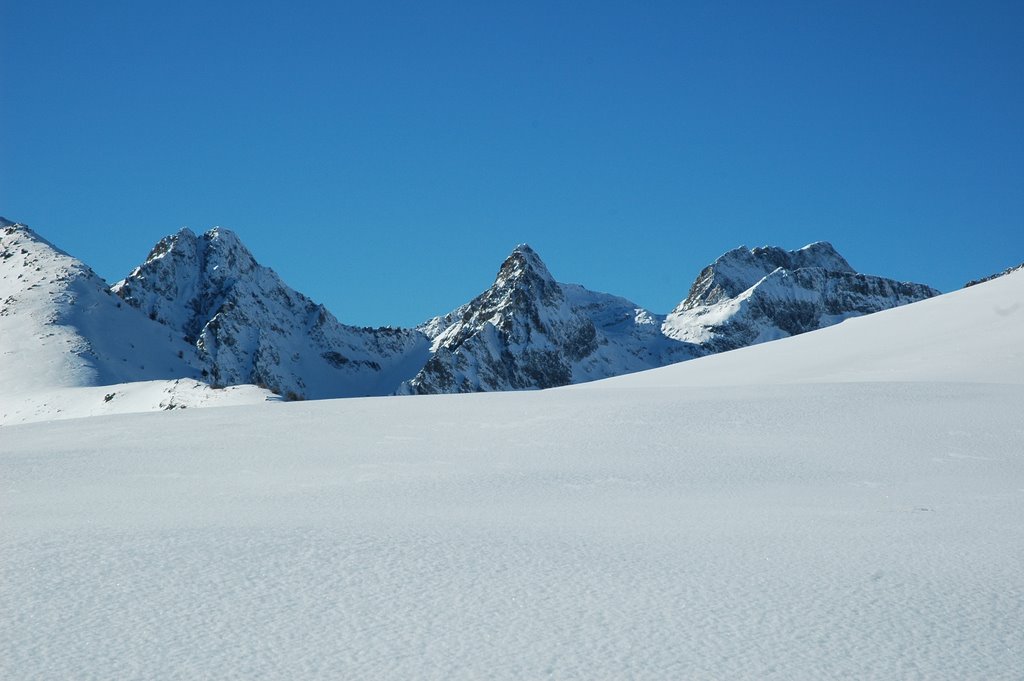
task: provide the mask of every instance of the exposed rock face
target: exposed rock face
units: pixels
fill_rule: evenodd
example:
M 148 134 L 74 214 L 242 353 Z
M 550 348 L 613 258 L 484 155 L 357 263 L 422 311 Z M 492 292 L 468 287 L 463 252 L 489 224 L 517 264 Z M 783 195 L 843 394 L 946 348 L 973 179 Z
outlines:
M 718 303 L 723 300 L 737 297 L 764 277 L 779 269 L 790 271 L 811 267 L 833 272 L 856 272 L 840 254 L 827 242 L 817 242 L 795 251 L 787 251 L 781 248 L 768 246 L 751 249 L 739 247 L 722 255 L 713 263 L 703 269 L 693 284 L 687 297 L 674 311 Z
M 658 330 L 661 319 L 624 299 L 593 292 L 576 285 L 557 284 L 537 254 L 527 245 L 519 245 L 503 263 L 492 286 L 468 304 L 447 315 L 430 320 L 420 328 L 433 339 L 433 354 L 419 373 L 401 389 L 406 393 L 465 392 L 546 388 L 612 376 L 694 356 L 685 344 L 665 339 Z
M 199 237 L 187 228 L 158 242 L 144 264 L 111 288 L 118 296 L 153 319 L 176 330 L 185 342 L 195 347 L 204 377 L 218 385 L 249 383 L 264 386 L 291 399 L 391 394 L 427 360 L 429 341 L 421 332 L 387 327 L 374 329 L 342 325 L 323 307 L 284 284 L 274 271 L 259 264 L 232 231 L 214 228 Z
M 662 331 L 671 338 L 697 344 L 710 354 L 806 332 L 837 323 L 847 318 L 879 311 L 931 297 L 940 292 L 928 286 L 857 273 L 828 243 L 819 242 L 793 252 L 771 247 L 753 249 L 739 248 L 725 254 L 701 272 L 687 298 L 667 316 Z

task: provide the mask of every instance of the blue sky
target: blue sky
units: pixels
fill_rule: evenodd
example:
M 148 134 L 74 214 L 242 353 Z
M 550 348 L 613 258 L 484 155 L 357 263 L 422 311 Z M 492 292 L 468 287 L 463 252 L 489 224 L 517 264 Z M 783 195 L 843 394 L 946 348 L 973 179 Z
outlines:
M 488 286 L 505 255 L 520 241 L 532 244 L 558 279 L 626 296 L 659 313 L 682 300 L 701 267 L 737 244 L 795 247 L 828 239 L 861 271 L 932 284 L 944 290 L 1024 260 L 1024 2 L 771 2 L 563 3 L 325 2 L 0 2 L 0 215 L 27 223 L 113 281 L 143 259 L 155 241 L 186 224 L 198 232 L 218 224 L 236 231 L 261 261 L 348 323 L 409 325 L 454 308 Z

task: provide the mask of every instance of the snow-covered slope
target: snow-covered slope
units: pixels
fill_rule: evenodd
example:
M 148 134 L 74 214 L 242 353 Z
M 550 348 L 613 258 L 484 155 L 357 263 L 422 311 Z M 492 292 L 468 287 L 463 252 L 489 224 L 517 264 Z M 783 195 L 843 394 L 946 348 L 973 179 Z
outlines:
M 817 382 L 942 381 L 957 382 L 1024 383 L 1024 269 L 967 288 L 907 306 L 845 321 L 839 325 L 771 343 L 735 350 L 652 372 L 614 378 L 593 385 L 598 388 L 709 386 Z
M 259 264 L 232 231 L 216 228 L 198 236 L 186 228 L 160 241 L 144 263 L 112 288 L 121 299 L 168 327 L 196 349 L 204 376 L 216 385 L 254 384 L 266 387 L 290 399 L 392 394 L 401 382 L 413 376 L 427 359 L 429 341 L 421 332 L 387 327 L 375 329 L 347 326 L 339 323 L 329 311 L 284 284 L 274 271 Z
M 190 379 L 199 378 L 194 350 L 166 328 L 152 321 L 108 292 L 106 283 L 83 263 L 60 250 L 25 226 L 0 219 L 0 424 L 107 413 L 161 409 L 173 404 L 198 405 L 226 400 L 229 396 Z M 134 381 L 150 381 L 151 391 L 134 391 L 118 400 L 104 398 L 119 389 L 108 387 Z M 229 402 L 265 400 L 265 390 L 233 390 Z
M 49 386 L 100 385 L 135 380 L 188 377 L 196 373 L 189 363 L 189 348 L 165 328 L 152 322 L 111 295 L 105 282 L 81 262 L 60 250 L 25 226 L 4 221 L 0 226 L 0 333 L 1 339 L 0 383 L 6 386 L 40 385 Z
M 661 319 L 626 299 L 556 282 L 536 252 L 526 244 L 518 246 L 502 264 L 494 284 L 477 298 L 448 315 L 427 321 L 420 329 L 432 339 L 432 356 L 416 376 L 403 386 L 403 392 L 425 394 L 546 388 L 598 379 L 687 359 L 700 354 L 687 344 L 666 339 L 659 331 Z
M 513 393 L 342 400 L 117 416 L 3 428 L 0 442 L 0 677 L 14 681 L 44 678 L 479 679 L 1019 679 L 1024 665 L 1024 338 L 1024 275 L 1010 275 L 986 284 L 788 339 L 621 378 L 565 389 Z
M 928 298 L 940 293 L 928 286 L 857 273 L 828 242 L 816 242 L 793 252 L 768 246 L 751 250 L 741 247 L 726 253 L 702 271 L 687 297 L 666 318 L 662 331 L 669 337 L 699 345 L 709 354 L 795 335 L 834 324 L 851 317 L 872 313 Z
M 1007 268 L 1006 270 L 975 280 L 970 281 L 965 284 L 965 288 L 990 281 L 997 278 L 1019 271 L 1024 270 L 1024 263 Z
M 0 396 L 0 426 L 140 412 L 167 411 L 190 408 L 235 406 L 281 401 L 282 397 L 252 385 L 241 385 L 215 388 L 206 383 L 188 378 L 150 381 L 136 381 L 95 386 L 35 388 L 29 391 L 8 393 Z

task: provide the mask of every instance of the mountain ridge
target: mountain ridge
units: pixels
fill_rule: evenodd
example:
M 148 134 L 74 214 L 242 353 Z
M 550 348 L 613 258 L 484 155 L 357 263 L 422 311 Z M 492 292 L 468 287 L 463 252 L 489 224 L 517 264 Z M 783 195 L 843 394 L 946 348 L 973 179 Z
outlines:
M 143 262 L 110 287 L 93 273 L 90 286 L 105 297 L 145 319 L 147 329 L 157 329 L 182 366 L 172 378 L 198 379 L 216 387 L 254 383 L 291 399 L 536 389 L 586 382 L 657 367 L 825 327 L 846 319 L 938 295 L 931 287 L 858 273 L 829 242 L 815 242 L 793 251 L 774 246 L 732 248 L 702 270 L 681 302 L 669 314 L 657 314 L 621 297 L 559 282 L 529 244 L 518 244 L 502 262 L 490 287 L 468 302 L 412 328 L 349 326 L 338 321 L 326 308 L 286 285 L 272 269 L 259 263 L 234 231 L 215 227 L 199 235 L 186 227 L 157 241 Z M 10 230 L 15 223 L 3 220 L 0 229 Z
M 185 228 L 157 243 L 147 260 L 110 289 L 128 304 L 143 311 L 153 319 L 180 332 L 186 342 L 196 347 L 204 377 L 219 385 L 249 383 L 264 386 L 293 400 L 391 394 L 411 370 L 405 368 L 410 356 L 425 356 L 429 342 L 419 331 L 384 327 L 372 329 L 341 324 L 326 308 L 286 285 L 272 269 L 259 264 L 233 231 L 215 227 L 200 236 Z

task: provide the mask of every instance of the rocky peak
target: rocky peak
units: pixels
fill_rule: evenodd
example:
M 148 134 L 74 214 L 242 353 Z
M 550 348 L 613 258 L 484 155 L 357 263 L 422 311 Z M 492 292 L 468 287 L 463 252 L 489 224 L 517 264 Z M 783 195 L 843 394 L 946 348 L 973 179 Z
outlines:
M 785 251 L 781 249 L 775 249 L 789 256 L 789 263 L 780 266 L 790 270 L 808 267 L 816 267 L 832 272 L 856 272 L 846 260 L 828 241 L 818 241 L 805 246 L 795 251 Z
M 245 274 L 259 267 L 254 257 L 238 236 L 233 231 L 218 227 L 214 227 L 205 233 L 202 238 L 207 260 L 212 268 L 227 267 L 233 274 Z
M 142 265 L 134 269 L 129 276 L 112 287 L 113 292 L 129 303 L 141 309 L 154 319 L 182 329 L 189 342 L 195 342 L 200 330 L 233 296 L 233 290 L 237 282 L 255 278 L 276 277 L 271 271 L 261 267 L 234 232 L 221 228 L 214 228 L 199 236 L 186 226 L 176 233 L 163 238 L 156 244 Z
M 495 307 L 533 305 L 549 306 L 556 305 L 564 301 L 564 294 L 537 253 L 528 244 L 521 244 L 515 248 L 502 264 L 491 288 L 480 297 L 482 307 L 491 308 Z
M 596 350 L 597 332 L 592 321 L 574 310 L 561 286 L 556 282 L 537 253 L 526 244 L 520 244 L 503 262 L 491 287 L 455 312 L 427 323 L 433 334 L 433 355 L 418 375 L 404 387 L 404 392 L 464 392 L 512 389 L 544 388 L 571 383 L 574 364 Z M 442 331 L 437 327 L 449 323 Z
M 528 343 L 535 333 L 548 334 L 552 321 L 561 321 L 572 314 L 567 310 L 559 310 L 566 306 L 564 293 L 536 252 L 525 243 L 515 248 L 502 264 L 492 286 L 466 306 L 459 322 L 449 329 L 442 342 L 454 350 L 487 323 L 499 329 L 511 342 L 519 344 Z
M 554 280 L 541 258 L 529 245 L 524 243 L 519 245 L 514 249 L 501 265 L 495 283 L 499 285 L 509 282 L 528 280 L 539 280 L 552 283 Z
M 725 253 L 702 271 L 694 283 L 687 297 L 673 312 L 680 312 L 701 305 L 707 305 L 738 296 L 777 269 L 791 271 L 811 267 L 831 272 L 856 272 L 830 243 L 822 241 L 810 244 L 800 249 L 789 251 L 775 246 L 766 246 L 750 249 L 742 246 Z
M 145 261 L 147 263 L 162 258 L 172 252 L 179 256 L 194 257 L 198 251 L 196 243 L 197 237 L 189 228 L 183 227 L 178 233 L 162 238 L 151 250 Z
M 391 329 L 360 329 L 340 324 L 327 310 L 285 284 L 274 271 L 259 264 L 234 232 L 216 227 L 199 236 L 186 228 L 161 240 L 144 263 L 112 288 L 117 295 L 152 318 L 178 331 L 188 344 L 195 346 L 204 375 L 218 385 L 249 383 L 265 386 L 284 396 L 319 398 L 391 393 L 425 361 L 429 342 L 420 332 Z
M 176 233 L 163 238 L 156 244 L 147 257 L 146 263 L 172 256 L 187 262 L 191 261 L 209 269 L 220 266 L 225 266 L 238 273 L 244 273 L 258 266 L 251 253 L 238 236 L 230 230 L 218 227 L 212 228 L 199 237 L 189 227 L 183 227 Z
M 857 273 L 828 242 L 817 242 L 791 252 L 777 247 L 764 247 L 748 250 L 742 247 L 726 253 L 702 271 L 685 299 L 666 318 L 662 330 L 668 337 L 697 344 L 710 352 L 718 352 L 801 333 L 837 323 L 849 317 L 867 314 L 930 297 L 939 293 L 930 287 Z

